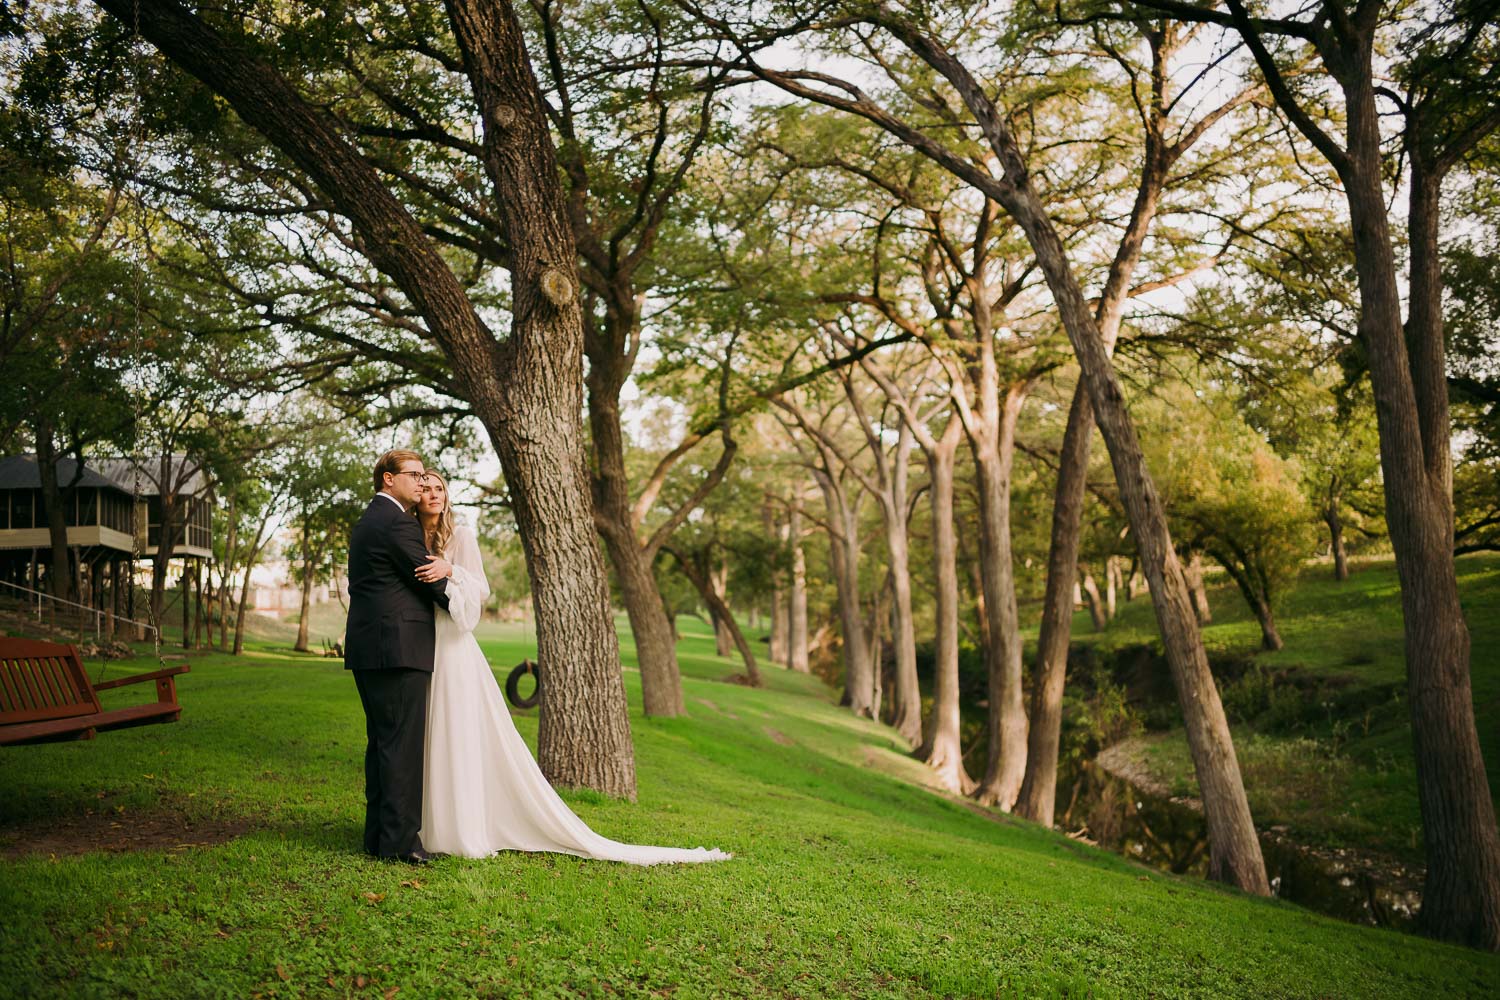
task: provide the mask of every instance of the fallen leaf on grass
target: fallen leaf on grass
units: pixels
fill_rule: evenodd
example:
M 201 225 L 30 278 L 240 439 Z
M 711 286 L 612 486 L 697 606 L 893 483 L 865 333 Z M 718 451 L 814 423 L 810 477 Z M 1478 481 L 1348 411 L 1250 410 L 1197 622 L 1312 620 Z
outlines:
M 384 992 L 384 1000 L 390 1000 L 399 992 L 400 988 L 398 987 L 391 987 Z
M 367 900 L 372 906 L 384 900 L 386 894 L 382 893 L 367 892 L 362 893 L 363 898 Z
M 354 984 L 357 989 L 363 989 L 368 983 L 368 979 L 362 975 L 356 975 L 354 978 Z
M 275 970 L 278 977 L 279 978 L 284 981 L 289 981 L 291 977 L 290 973 L 286 970 L 284 966 L 278 964 Z
M 424 885 L 420 880 L 414 879 L 409 880 L 404 880 L 400 882 L 400 886 L 416 889 L 421 889 Z

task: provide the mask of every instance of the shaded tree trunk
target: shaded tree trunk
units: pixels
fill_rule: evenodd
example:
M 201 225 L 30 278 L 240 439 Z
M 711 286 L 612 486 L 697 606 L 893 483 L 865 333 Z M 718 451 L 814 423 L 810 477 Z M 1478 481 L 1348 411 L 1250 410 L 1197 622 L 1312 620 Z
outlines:
M 997 379 L 983 378 L 982 382 L 979 423 L 984 429 L 977 438 L 971 432 L 971 445 L 978 475 L 980 519 L 981 580 L 987 614 L 985 651 L 988 679 L 988 757 L 985 775 L 973 793 L 976 800 L 1010 811 L 1018 796 L 1025 772 L 1028 727 L 1022 689 L 1022 645 L 1016 596 L 1010 518 L 1011 486 L 1016 426 L 1030 383 L 1012 384 L 1001 391 Z M 986 350 L 987 364 L 993 364 L 992 354 Z
M 652 568 L 653 554 L 643 549 L 632 515 L 618 405 L 620 386 L 629 370 L 623 358 L 607 351 L 602 338 L 592 338 L 588 384 L 588 417 L 591 429 L 593 467 L 590 481 L 594 524 L 605 544 L 634 637 L 641 676 L 644 714 L 655 717 L 674 717 L 685 711 L 673 629 Z
M 735 620 L 733 614 L 715 585 L 714 572 L 698 561 L 689 558 L 668 542 L 661 547 L 673 556 L 699 594 L 717 628 L 721 624 L 730 636 L 734 649 L 738 650 L 745 668 L 747 681 L 751 686 L 760 687 L 763 682 L 753 650 Z
M 788 509 L 788 535 L 791 547 L 791 562 L 788 615 L 788 668 L 794 672 L 809 673 L 808 614 L 805 555 L 801 535 L 802 501 L 800 494 L 794 494 Z
M 58 455 L 56 450 L 55 429 L 49 420 L 39 415 L 33 419 L 37 465 L 39 475 L 43 517 L 48 531 L 50 547 L 49 583 L 53 596 L 61 600 L 78 601 L 73 583 L 72 555 L 68 544 L 66 509 L 74 494 L 73 490 L 62 487 L 58 481 Z M 81 477 L 81 470 L 75 470 L 74 483 Z
M 908 467 L 914 438 L 904 420 L 888 475 L 888 498 L 881 502 L 887 542 L 892 601 L 891 638 L 895 661 L 894 685 L 890 723 L 913 748 L 922 742 L 921 697 L 916 665 L 915 630 L 913 619 L 907 511 L 908 499 Z
M 1122 571 L 1120 567 L 1121 562 L 1118 556 L 1110 556 L 1106 558 L 1105 571 L 1106 598 L 1105 611 L 1108 620 L 1112 620 L 1118 615 L 1118 594 L 1121 587 L 1121 582 Z
M 830 474 L 817 470 L 815 476 L 822 490 L 830 528 L 830 569 L 835 582 L 842 641 L 842 657 L 845 669 L 845 700 L 855 715 L 874 718 L 874 691 L 858 584 L 860 550 L 857 513 L 849 506 L 842 490 Z
M 310 632 L 309 620 L 314 564 L 314 555 L 309 547 L 310 537 L 304 522 L 303 539 L 303 564 L 301 577 L 300 610 L 298 634 L 294 647 L 295 651 L 308 652 Z
M 1087 566 L 1081 569 L 1080 584 L 1091 619 L 1092 627 L 1095 632 L 1101 632 L 1107 627 L 1108 617 L 1107 608 L 1100 594 L 1098 586 Z
M 786 572 L 777 572 L 774 578 L 771 597 L 769 646 L 769 660 L 787 667 L 789 663 L 789 595 Z M 788 542 L 788 524 L 786 519 L 779 516 L 769 497 L 763 508 L 763 524 L 768 537 L 775 537 L 784 552 Z
M 1401 323 L 1398 283 L 1382 179 L 1381 134 L 1367 40 L 1359 39 L 1358 72 L 1342 80 L 1347 100 L 1348 158 L 1341 172 L 1350 206 L 1360 298 L 1359 334 L 1367 352 L 1376 406 L 1388 524 L 1401 584 L 1409 701 L 1428 870 L 1423 896 L 1421 926 L 1435 936 L 1500 951 L 1500 835 L 1476 728 L 1470 674 L 1470 637 L 1459 596 L 1453 552 L 1452 476 L 1439 240 L 1441 181 L 1447 165 L 1429 162 L 1424 147 L 1413 158 L 1409 189 L 1408 240 L 1411 254 L 1408 321 Z
M 480 317 L 438 249 L 330 118 L 309 104 L 274 70 L 254 57 L 244 43 L 225 37 L 170 0 L 98 0 L 101 5 L 226 99 L 240 116 L 285 153 L 351 222 L 367 258 L 401 288 L 447 358 L 461 391 L 488 432 L 510 488 L 537 609 L 539 656 L 550 678 L 542 688 L 537 762 L 551 781 L 634 798 L 635 774 L 619 657 L 602 561 L 593 535 L 579 415 L 582 409 L 582 317 L 578 307 L 577 249 L 565 218 L 556 156 L 518 19 L 508 3 L 449 0 L 446 6 L 483 127 L 482 158 L 511 254 L 511 335 L 498 340 Z
M 1204 580 L 1204 570 L 1201 552 L 1196 549 L 1192 551 L 1190 559 L 1185 569 L 1188 583 L 1192 593 L 1195 612 L 1200 624 L 1212 623 L 1212 615 Z
M 1332 495 L 1323 511 L 1323 519 L 1329 530 L 1331 554 L 1334 562 L 1335 580 L 1339 582 L 1347 581 L 1349 574 L 1347 555 L 1344 542 L 1342 521 L 1337 495 Z
M 974 783 L 964 767 L 961 741 L 961 715 L 959 691 L 959 592 L 954 513 L 955 454 L 963 431 L 956 415 L 951 417 L 943 434 L 926 453 L 929 471 L 935 589 L 935 674 L 932 718 L 925 760 L 943 787 L 957 794 L 971 793 Z
M 227 519 L 229 527 L 225 545 L 225 557 L 219 566 L 219 584 L 218 588 L 220 609 L 218 648 L 222 652 L 228 651 L 228 623 L 231 605 L 231 580 L 237 555 L 238 527 L 237 495 L 232 492 Z
M 727 595 L 727 568 L 721 563 L 708 570 L 708 584 L 718 600 L 708 605 L 714 626 L 716 645 L 716 655 L 726 657 L 731 656 L 736 646 L 732 631 L 738 629 L 733 620 L 732 613 L 720 613 L 719 608 L 728 610 Z

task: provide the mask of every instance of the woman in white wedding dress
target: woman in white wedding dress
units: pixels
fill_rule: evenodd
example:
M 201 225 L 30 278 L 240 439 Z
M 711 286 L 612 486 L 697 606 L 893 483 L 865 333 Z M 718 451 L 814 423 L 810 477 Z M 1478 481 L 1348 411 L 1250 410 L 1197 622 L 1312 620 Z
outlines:
M 716 849 L 683 849 L 623 844 L 597 835 L 567 807 L 546 779 L 512 721 L 495 677 L 472 632 L 490 592 L 474 533 L 454 523 L 444 478 L 431 469 L 416 509 L 430 551 L 444 556 L 453 566 L 447 586 L 448 610 L 436 609 L 435 658 L 428 705 L 421 840 L 425 851 L 472 858 L 485 857 L 504 850 L 565 853 L 587 858 L 644 865 L 725 860 L 732 856 Z

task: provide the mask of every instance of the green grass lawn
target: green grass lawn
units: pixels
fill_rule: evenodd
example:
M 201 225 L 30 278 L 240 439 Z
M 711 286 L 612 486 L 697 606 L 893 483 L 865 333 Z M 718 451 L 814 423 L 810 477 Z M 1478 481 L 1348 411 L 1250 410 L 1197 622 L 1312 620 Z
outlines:
M 1236 746 L 1257 826 L 1286 825 L 1298 840 L 1329 846 L 1371 848 L 1414 863 L 1422 860 L 1421 825 L 1405 686 L 1405 663 L 1399 588 L 1393 564 L 1389 559 L 1357 563 L 1349 581 L 1336 583 L 1330 566 L 1310 565 L 1276 617 L 1286 648 L 1274 653 L 1259 653 L 1259 627 L 1231 585 L 1210 590 L 1214 620 L 1203 632 L 1211 656 L 1253 655 L 1257 669 L 1238 681 L 1221 680 L 1221 693 L 1231 712 Z M 1477 725 L 1492 794 L 1500 797 L 1500 556 L 1474 555 L 1458 559 L 1459 584 L 1472 639 L 1471 672 Z M 1103 633 L 1093 633 L 1086 614 L 1075 619 L 1074 638 L 1105 650 L 1158 641 L 1150 601 L 1142 597 L 1127 605 Z M 1197 794 L 1192 766 L 1181 727 L 1142 739 L 1139 755 L 1160 781 L 1180 794 Z M 1301 688 L 1274 678 L 1288 671 L 1303 677 Z
M 680 644 L 688 717 L 648 721 L 632 710 L 640 799 L 633 804 L 572 792 L 568 801 L 601 834 L 626 841 L 728 848 L 736 859 L 716 865 L 642 869 L 559 856 L 509 855 L 481 861 L 447 859 L 421 871 L 371 861 L 360 855 L 362 719 L 352 682 L 336 661 L 298 655 L 261 641 L 240 658 L 200 654 L 180 685 L 182 722 L 102 735 L 94 742 L 5 749 L 0 777 L 0 995 L 89 997 L 784 996 L 1486 996 L 1500 991 L 1500 957 L 1340 922 L 1284 904 L 1145 869 L 1023 822 L 987 816 L 921 788 L 922 768 L 899 754 L 889 729 L 848 716 L 816 681 L 772 668 L 761 691 L 721 682 L 737 665 L 712 656 L 712 637 L 698 628 Z M 206 823 L 249 822 L 250 830 L 224 844 L 49 856 L 19 853 L 25 842 L 93 813 L 95 825 L 142 823 L 168 813 Z M 526 652 L 519 629 L 487 627 L 483 641 L 496 670 L 506 670 Z M 534 741 L 536 713 L 519 713 L 520 730 Z M 631 706 L 640 705 L 638 674 L 626 669 Z

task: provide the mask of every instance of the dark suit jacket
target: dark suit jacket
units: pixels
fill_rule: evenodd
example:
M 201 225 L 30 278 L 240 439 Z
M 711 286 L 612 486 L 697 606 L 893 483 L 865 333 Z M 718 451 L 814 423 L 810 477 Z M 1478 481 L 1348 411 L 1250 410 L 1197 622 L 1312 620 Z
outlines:
M 363 670 L 407 668 L 431 672 L 434 659 L 434 604 L 447 608 L 446 579 L 427 585 L 415 579 L 414 570 L 426 564 L 428 554 L 417 518 L 405 513 L 390 497 L 376 495 L 353 530 L 350 542 L 348 575 L 350 598 L 345 645 L 345 668 Z

